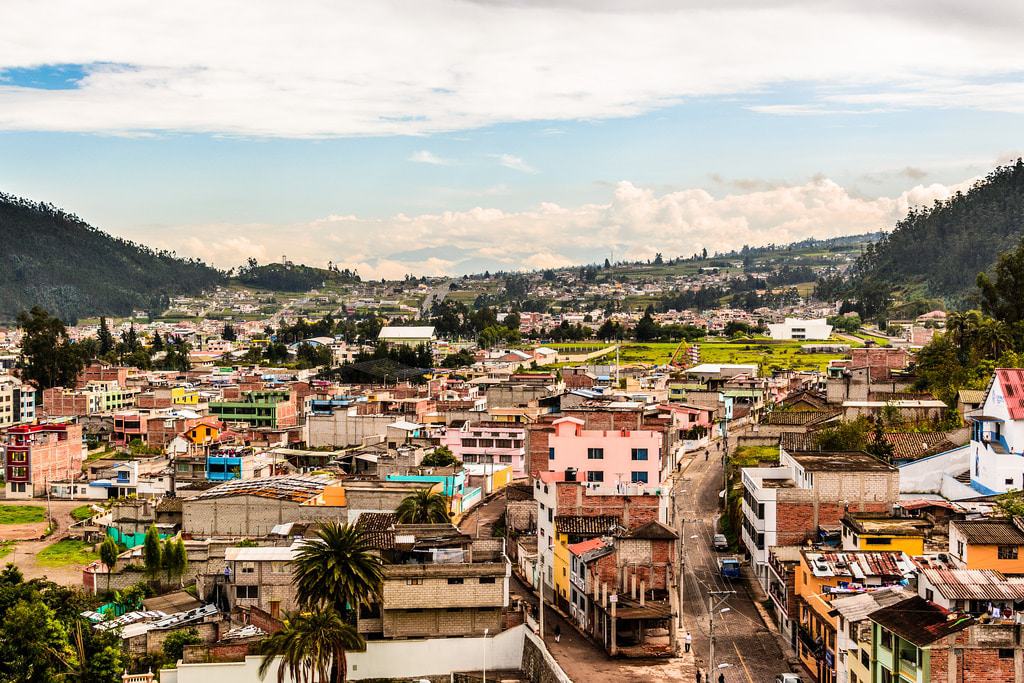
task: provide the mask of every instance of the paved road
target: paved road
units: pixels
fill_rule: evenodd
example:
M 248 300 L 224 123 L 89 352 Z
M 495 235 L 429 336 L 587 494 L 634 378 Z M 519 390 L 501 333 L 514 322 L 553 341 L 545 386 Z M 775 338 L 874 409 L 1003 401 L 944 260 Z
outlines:
M 728 665 L 720 669 L 728 683 L 761 683 L 774 680 L 775 675 L 789 669 L 783 652 L 774 634 L 766 628 L 754 604 L 745 580 L 727 581 L 720 577 L 717 566 L 718 554 L 713 550 L 712 540 L 719 513 L 719 493 L 722 489 L 723 471 L 720 454 L 713 445 L 708 460 L 701 451 L 683 459 L 683 471 L 677 476 L 674 487 L 675 519 L 683 540 L 684 570 L 683 612 L 687 627 L 691 634 L 698 664 L 703 670 L 708 671 L 709 643 L 709 593 L 715 591 L 736 591 L 729 595 L 716 599 L 715 626 L 716 663 Z

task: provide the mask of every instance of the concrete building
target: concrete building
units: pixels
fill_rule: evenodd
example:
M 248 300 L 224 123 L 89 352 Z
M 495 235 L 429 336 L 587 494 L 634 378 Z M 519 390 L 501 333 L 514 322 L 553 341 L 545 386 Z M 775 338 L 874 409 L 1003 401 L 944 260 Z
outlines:
M 9 428 L 4 436 L 5 489 L 7 498 L 30 498 L 47 493 L 49 482 L 62 481 L 80 477 L 82 470 L 83 456 L 82 427 L 74 422 L 53 422 L 30 425 L 20 425 Z
M 467 422 L 457 427 L 449 427 L 442 438 L 442 444 L 448 447 L 457 458 L 468 464 L 498 464 L 511 466 L 515 478 L 526 477 L 526 428 L 515 424 L 486 422 L 472 424 Z
M 222 536 L 249 537 L 266 535 L 276 526 L 290 522 L 304 521 L 302 504 L 322 493 L 333 478 L 323 475 L 305 475 L 231 481 L 212 488 L 196 496 L 183 500 L 182 521 L 183 532 L 191 537 Z M 325 519 L 337 511 L 329 506 L 323 506 L 316 511 Z
M 1024 489 L 1024 459 L 1020 458 L 1024 450 L 1024 369 L 996 369 L 980 409 L 967 415 L 973 426 L 971 441 L 971 487 L 985 495 L 1003 493 L 1011 489 Z
M 35 392 L 31 386 L 10 375 L 0 375 L 0 429 L 19 424 L 32 422 L 35 418 Z
M 383 326 L 378 335 L 378 342 L 383 342 L 391 346 L 403 346 L 416 347 L 422 344 L 430 345 L 436 338 L 433 326 Z
M 769 334 L 774 340 L 826 340 L 831 337 L 832 327 L 825 318 L 804 320 L 786 317 L 783 323 L 768 324 Z
M 209 404 L 210 413 L 226 423 L 242 422 L 252 427 L 264 427 L 277 428 L 293 426 L 298 423 L 298 411 L 294 392 L 286 390 L 251 390 L 241 392 L 237 398 L 216 401 Z
M 839 533 L 842 518 L 848 511 L 890 513 L 899 498 L 899 474 L 896 468 L 864 452 L 789 452 L 780 447 L 780 463 L 778 467 L 762 468 L 743 468 L 742 540 L 754 571 L 764 589 L 768 590 L 768 551 L 773 546 L 798 545 L 817 535 L 820 528 Z
M 608 430 L 586 429 L 584 420 L 573 417 L 564 417 L 553 422 L 554 433 L 548 437 L 548 469 L 554 470 L 573 471 L 581 482 L 618 488 L 625 494 L 627 485 L 632 484 L 645 488 L 658 488 L 661 482 L 663 434 L 657 431 L 649 430 Z

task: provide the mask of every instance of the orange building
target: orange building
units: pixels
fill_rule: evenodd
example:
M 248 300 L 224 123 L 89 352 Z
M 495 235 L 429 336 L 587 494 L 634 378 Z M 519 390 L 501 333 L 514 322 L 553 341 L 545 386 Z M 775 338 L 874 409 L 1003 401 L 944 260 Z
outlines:
M 965 569 L 991 569 L 1007 574 L 1024 574 L 1024 531 L 1021 520 L 1015 519 L 988 519 L 951 521 L 949 529 L 949 554 L 956 563 Z

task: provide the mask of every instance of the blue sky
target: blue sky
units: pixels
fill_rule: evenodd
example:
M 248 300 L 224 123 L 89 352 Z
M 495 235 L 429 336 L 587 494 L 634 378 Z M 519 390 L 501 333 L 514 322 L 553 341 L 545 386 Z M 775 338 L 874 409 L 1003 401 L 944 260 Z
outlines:
M 61 205 L 107 231 L 230 266 L 249 257 L 343 263 L 370 275 L 459 272 L 482 267 L 529 268 L 598 259 L 610 253 L 632 258 L 864 231 L 892 226 L 908 205 L 940 198 L 1021 151 L 1024 63 L 1011 28 L 1020 25 L 1021 11 L 1012 3 L 985 15 L 963 17 L 952 3 L 925 3 L 936 16 L 925 18 L 880 4 L 834 5 L 813 15 L 785 2 L 720 10 L 695 2 L 621 5 L 613 2 L 519 7 L 500 2 L 452 3 L 431 0 L 410 13 L 385 2 L 360 16 L 344 15 L 331 3 L 312 3 L 302 12 L 282 18 L 272 4 L 239 4 L 229 29 L 219 35 L 202 22 L 224 27 L 232 9 L 187 4 L 150 13 L 126 6 L 99 9 L 95 36 L 75 31 L 77 5 L 67 4 L 50 36 L 0 51 L 0 190 Z M 0 27 L 0 44 L 9 45 L 20 27 Z M 18 21 L 31 22 L 36 8 L 26 2 Z

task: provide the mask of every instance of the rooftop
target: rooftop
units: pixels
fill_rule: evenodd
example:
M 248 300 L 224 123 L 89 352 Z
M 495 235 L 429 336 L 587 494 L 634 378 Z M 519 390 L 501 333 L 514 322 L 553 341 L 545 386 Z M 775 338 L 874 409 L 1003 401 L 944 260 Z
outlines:
M 959 632 L 975 623 L 973 619 L 966 615 L 957 617 L 918 596 L 915 596 L 873 612 L 869 618 L 895 634 L 919 647 L 925 647 L 949 635 Z
M 843 522 L 859 534 L 895 536 L 920 536 L 933 529 L 933 524 L 926 520 L 917 518 L 895 517 L 882 514 L 849 512 L 843 517 Z
M 279 500 L 288 500 L 301 503 L 311 499 L 323 492 L 324 488 L 334 479 L 325 475 L 291 475 L 285 476 L 245 480 L 234 480 L 214 487 L 196 496 L 193 500 L 205 500 L 224 497 L 248 495 Z
M 1009 579 L 1000 572 L 991 570 L 941 569 L 922 569 L 922 574 L 940 595 L 949 600 L 975 600 L 984 601 L 993 600 L 1024 601 L 1024 579 L 1019 578 Z
M 637 528 L 632 529 L 621 535 L 621 538 L 631 539 L 652 540 L 674 540 L 678 538 L 678 533 L 663 523 L 653 520 Z
M 896 468 L 863 451 L 796 451 L 788 454 L 807 471 L 844 471 L 897 472 Z
M 827 420 L 840 415 L 840 411 L 816 410 L 783 410 L 781 411 L 774 411 L 768 414 L 762 422 L 766 425 L 795 426 L 802 426 Z
M 814 576 L 821 578 L 834 577 L 843 577 L 858 581 L 868 577 L 901 577 L 914 572 L 915 566 L 909 557 L 902 552 L 870 552 L 866 551 L 824 552 L 810 551 L 804 550 L 803 555 L 804 559 Z
M 964 535 L 969 543 L 979 545 L 1024 545 L 1024 532 L 1012 521 L 1008 519 L 984 519 L 982 520 L 960 520 L 951 522 L 952 526 Z
M 619 518 L 614 516 L 592 516 L 570 515 L 559 515 L 554 518 L 556 532 L 574 535 L 587 535 L 596 536 L 611 535 L 620 524 Z

